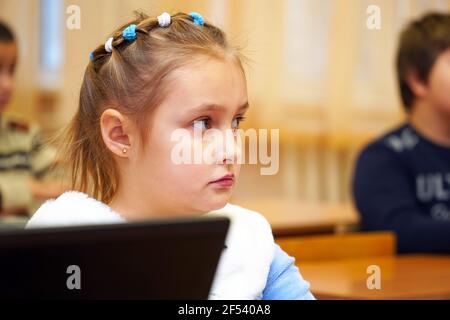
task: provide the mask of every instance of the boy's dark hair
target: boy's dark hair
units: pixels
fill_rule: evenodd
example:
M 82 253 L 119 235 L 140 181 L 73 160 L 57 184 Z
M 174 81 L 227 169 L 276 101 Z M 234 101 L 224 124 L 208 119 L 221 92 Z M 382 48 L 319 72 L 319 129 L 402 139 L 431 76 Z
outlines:
M 410 111 L 414 103 L 415 97 L 407 81 L 407 76 L 411 71 L 415 72 L 418 78 L 425 83 L 427 83 L 430 72 L 438 56 L 444 51 L 450 47 L 450 14 L 430 13 L 412 22 L 402 31 L 399 42 L 396 66 L 401 96 L 403 104 L 406 110 Z
M 6 24 L 1 21 L 0 22 L 0 42 L 13 42 L 15 41 L 15 37 L 12 31 Z

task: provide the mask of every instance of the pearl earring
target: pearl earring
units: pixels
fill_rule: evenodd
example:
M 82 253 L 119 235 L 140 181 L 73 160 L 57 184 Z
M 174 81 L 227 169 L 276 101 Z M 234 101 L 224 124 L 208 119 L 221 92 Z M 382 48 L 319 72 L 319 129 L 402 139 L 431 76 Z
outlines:
M 124 155 L 125 154 L 127 153 L 127 149 L 125 148 L 124 147 L 122 151 Z

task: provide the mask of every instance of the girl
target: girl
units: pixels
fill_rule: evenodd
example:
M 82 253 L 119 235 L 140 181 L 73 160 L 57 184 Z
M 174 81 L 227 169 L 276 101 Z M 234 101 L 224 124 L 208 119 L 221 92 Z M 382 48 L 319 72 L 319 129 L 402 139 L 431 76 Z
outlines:
M 140 14 L 137 19 L 117 30 L 108 41 L 93 52 L 85 74 L 80 94 L 79 108 L 68 131 L 67 150 L 75 191 L 65 193 L 55 200 L 45 203 L 29 221 L 27 227 L 121 222 L 160 217 L 195 215 L 225 215 L 231 218 L 231 226 L 210 295 L 210 299 L 313 299 L 307 282 L 303 280 L 291 257 L 282 251 L 274 242 L 269 224 L 260 214 L 228 203 L 240 169 L 236 162 L 239 155 L 235 135 L 227 138 L 226 144 L 234 148 L 215 148 L 215 162 L 208 164 L 174 164 L 172 152 L 176 144 L 171 138 L 173 131 L 182 128 L 191 136 L 194 145 L 202 144 L 207 148 L 218 140 L 206 142 L 195 138 L 195 129 L 205 133 L 210 129 L 222 132 L 229 130 L 236 131 L 248 107 L 245 75 L 237 51 L 229 45 L 223 31 L 204 21 L 202 16 L 196 13 L 171 15 L 164 13 L 155 19 Z

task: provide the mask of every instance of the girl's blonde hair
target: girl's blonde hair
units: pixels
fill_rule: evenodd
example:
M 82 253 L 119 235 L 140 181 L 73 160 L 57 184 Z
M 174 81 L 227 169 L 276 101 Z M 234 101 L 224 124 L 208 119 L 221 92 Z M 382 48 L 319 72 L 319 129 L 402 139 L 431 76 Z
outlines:
M 196 24 L 190 15 L 179 13 L 171 16 L 171 24 L 165 28 L 160 27 L 157 19 L 138 12 L 136 19 L 119 28 L 113 33 L 112 52 L 107 52 L 103 43 L 91 53 L 91 61 L 86 69 L 79 97 L 79 107 L 65 135 L 64 144 L 64 153 L 67 159 L 73 189 L 84 192 L 105 203 L 109 203 L 115 195 L 119 184 L 118 171 L 114 159 L 102 140 L 100 125 L 100 118 L 105 108 L 114 108 L 131 118 L 137 125 L 141 133 L 142 141 L 146 140 L 147 132 L 145 128 L 150 112 L 163 101 L 167 93 L 169 74 L 175 70 L 203 56 L 224 59 L 233 59 L 242 70 L 242 67 L 238 50 L 230 46 L 223 31 L 207 22 L 202 25 Z M 129 24 L 135 24 L 137 37 L 133 42 L 123 38 L 122 32 Z

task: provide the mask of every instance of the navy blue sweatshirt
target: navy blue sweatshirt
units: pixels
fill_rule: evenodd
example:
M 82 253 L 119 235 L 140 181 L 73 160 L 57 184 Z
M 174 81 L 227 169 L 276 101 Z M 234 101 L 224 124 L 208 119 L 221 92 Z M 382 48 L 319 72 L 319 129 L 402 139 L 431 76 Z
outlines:
M 353 183 L 353 194 L 356 205 L 361 215 L 364 230 L 390 230 L 396 232 L 399 253 L 413 252 L 422 253 L 450 253 L 450 148 L 433 143 L 422 136 L 408 124 L 404 124 L 399 128 L 395 129 L 369 145 L 362 151 L 357 162 Z

